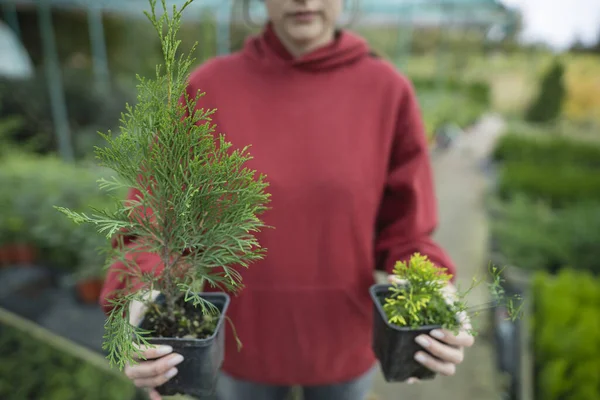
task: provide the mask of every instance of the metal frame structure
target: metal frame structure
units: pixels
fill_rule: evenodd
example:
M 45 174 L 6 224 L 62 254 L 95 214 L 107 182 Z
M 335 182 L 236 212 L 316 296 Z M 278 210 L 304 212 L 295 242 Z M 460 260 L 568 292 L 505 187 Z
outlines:
M 19 7 L 36 7 L 38 11 L 41 36 L 44 53 L 44 65 L 51 102 L 55 131 L 58 138 L 60 155 L 67 160 L 73 160 L 74 156 L 63 90 L 61 67 L 58 59 L 51 13 L 52 9 L 84 10 L 87 14 L 96 90 L 105 90 L 110 76 L 102 17 L 104 12 L 121 14 L 136 18 L 143 17 L 142 11 L 148 9 L 148 0 L 0 0 L 0 5 L 8 25 L 19 35 L 20 29 L 18 22 L 17 13 Z M 408 28 L 399 30 L 399 52 L 406 52 L 411 39 L 412 27 L 425 24 L 461 26 L 475 26 L 487 28 L 506 20 L 506 12 L 497 0 L 347 0 L 349 4 L 358 1 L 359 24 L 376 23 Z M 209 12 L 216 18 L 216 46 L 218 55 L 229 53 L 230 43 L 230 23 L 235 22 L 232 10 L 237 0 L 198 0 L 191 4 L 185 19 L 196 18 L 203 13 Z M 251 12 L 264 17 L 264 9 L 259 1 L 252 1 Z M 184 0 L 167 0 L 169 5 L 182 5 Z M 350 17 L 347 12 L 345 18 Z

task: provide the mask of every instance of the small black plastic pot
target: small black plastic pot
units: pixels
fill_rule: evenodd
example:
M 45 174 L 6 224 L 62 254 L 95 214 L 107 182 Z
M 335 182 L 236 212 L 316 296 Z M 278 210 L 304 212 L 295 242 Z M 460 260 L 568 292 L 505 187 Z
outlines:
M 416 361 L 413 356 L 419 351 L 429 352 L 415 342 L 415 338 L 422 334 L 429 334 L 432 330 L 441 328 L 441 326 L 424 326 L 417 329 L 402 327 L 389 323 L 382 305 L 386 298 L 390 293 L 391 284 L 376 284 L 370 287 L 370 294 L 374 304 L 374 320 L 372 348 L 380 364 L 386 382 L 402 382 L 412 377 L 424 380 L 434 379 L 437 374 Z
M 184 395 L 200 398 L 214 395 L 219 372 L 224 358 L 225 332 L 225 325 L 224 321 L 228 306 L 231 298 L 225 293 L 202 293 L 201 297 L 213 304 L 220 310 L 220 316 L 215 331 L 211 337 L 204 339 L 164 338 L 147 338 L 148 342 L 155 345 L 167 345 L 172 347 L 174 353 L 182 354 L 184 361 L 177 366 L 178 374 L 167 382 L 155 389 L 163 396 Z M 158 303 L 162 300 L 162 295 L 157 298 Z M 199 307 L 197 312 L 202 312 Z

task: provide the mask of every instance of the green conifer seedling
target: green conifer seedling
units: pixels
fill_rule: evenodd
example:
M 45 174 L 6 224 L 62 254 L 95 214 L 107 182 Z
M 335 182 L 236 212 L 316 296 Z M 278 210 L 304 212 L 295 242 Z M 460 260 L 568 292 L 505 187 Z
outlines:
M 507 306 L 509 317 L 514 320 L 521 316 L 523 308 L 523 300 L 519 294 L 506 298 L 502 283 L 502 269 L 492 266 L 488 269 L 492 280 L 486 283 L 492 299 L 489 303 L 473 306 L 469 306 L 466 299 L 467 295 L 476 287 L 486 281 L 473 279 L 471 285 L 464 291 L 459 288 L 455 294 L 445 290 L 452 276 L 444 272 L 425 256 L 415 252 L 408 262 L 397 261 L 393 272 L 397 282 L 393 284 L 382 305 L 389 322 L 400 327 L 409 327 L 415 329 L 424 326 L 439 326 L 457 333 L 459 329 L 464 328 L 465 317 L 474 317 L 483 310 L 502 304 Z M 470 327 L 466 327 L 468 332 L 474 335 L 477 333 Z
M 263 258 L 264 252 L 254 234 L 266 226 L 259 218 L 269 200 L 265 178 L 245 166 L 250 157 L 247 148 L 235 150 L 222 134 L 217 134 L 210 118 L 216 110 L 196 109 L 196 102 L 201 100 L 202 93 L 187 95 L 188 73 L 194 61 L 191 57 L 195 46 L 188 55 L 179 55 L 177 34 L 183 12 L 194 0 L 187 0 L 179 9 L 174 5 L 170 14 L 165 0 L 161 0 L 163 11 L 159 17 L 156 12 L 156 0 L 150 0 L 151 12 L 145 12 L 160 39 L 165 64 L 157 67 L 155 80 L 139 78 L 137 102 L 135 106 L 127 105 L 119 135 L 102 134 L 107 146 L 96 148 L 96 155 L 101 164 L 114 170 L 114 178 L 100 182 L 101 188 L 108 191 L 135 188 L 142 195 L 128 201 L 119 200 L 115 211 L 93 209 L 88 213 L 78 213 L 62 207 L 56 207 L 76 223 L 94 224 L 108 239 L 119 237 L 122 244 L 123 232 L 136 239 L 131 245 L 115 247 L 107 261 L 107 266 L 120 259 L 127 267 L 122 277 L 127 287 L 111 300 L 113 306 L 105 325 L 104 346 L 111 364 L 123 368 L 139 351 L 134 343 L 147 345 L 152 332 L 129 323 L 129 303 L 135 299 L 156 310 L 158 306 L 142 294 L 153 289 L 164 294 L 164 308 L 156 313 L 173 326 L 180 324 L 183 305 L 201 307 L 207 321 L 214 320 L 215 307 L 197 294 L 207 285 L 235 292 L 242 287 L 242 278 L 237 268 Z M 161 262 L 152 273 L 142 273 L 132 259 L 141 252 L 150 252 L 160 256 Z

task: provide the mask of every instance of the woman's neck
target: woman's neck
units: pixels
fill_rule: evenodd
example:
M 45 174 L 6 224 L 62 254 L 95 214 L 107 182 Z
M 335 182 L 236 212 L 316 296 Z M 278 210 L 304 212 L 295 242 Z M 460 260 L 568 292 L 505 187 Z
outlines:
M 294 58 L 299 58 L 319 48 L 326 46 L 334 40 L 335 34 L 335 30 L 331 28 L 331 32 L 327 32 L 314 40 L 302 42 L 294 41 L 290 39 L 282 32 L 278 31 L 277 27 L 273 26 L 274 33 L 276 34 L 281 43 Z

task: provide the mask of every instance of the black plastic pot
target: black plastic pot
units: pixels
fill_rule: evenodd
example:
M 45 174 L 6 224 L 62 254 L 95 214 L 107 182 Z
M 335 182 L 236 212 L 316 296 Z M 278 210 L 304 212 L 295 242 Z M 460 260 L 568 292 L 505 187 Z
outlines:
M 225 293 L 202 293 L 201 297 L 213 304 L 220 310 L 220 316 L 214 333 L 211 337 L 204 339 L 160 338 L 149 338 L 148 342 L 155 345 L 168 345 L 173 348 L 173 352 L 183 355 L 184 361 L 177 366 L 178 374 L 167 382 L 155 389 L 163 396 L 184 395 L 200 398 L 214 395 L 219 372 L 223 362 L 224 356 L 225 325 L 224 318 L 231 298 Z M 162 300 L 159 295 L 157 302 Z
M 380 364 L 386 382 L 402 382 L 412 377 L 424 380 L 433 379 L 437 374 L 416 361 L 413 356 L 419 351 L 429 352 L 415 342 L 415 338 L 422 334 L 429 334 L 432 330 L 441 328 L 441 326 L 424 326 L 418 329 L 399 327 L 389 323 L 382 307 L 382 303 L 388 294 L 392 284 L 376 284 L 370 287 L 370 292 L 374 305 L 374 319 L 372 348 Z

